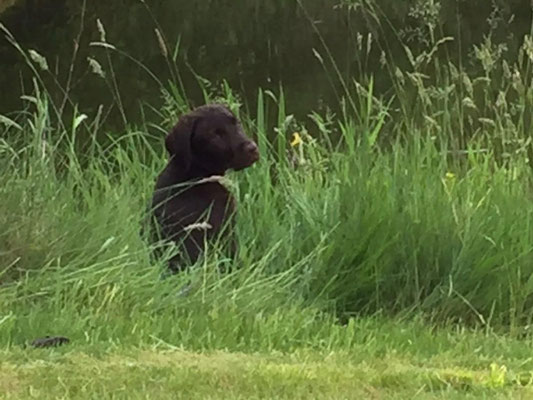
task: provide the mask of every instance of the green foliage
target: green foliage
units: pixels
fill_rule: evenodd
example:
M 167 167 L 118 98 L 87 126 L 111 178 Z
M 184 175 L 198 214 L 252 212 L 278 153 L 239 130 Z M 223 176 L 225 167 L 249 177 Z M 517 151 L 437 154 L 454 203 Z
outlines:
M 0 233 L 4 308 L 47 307 L 59 301 L 59 308 L 81 304 L 98 309 L 122 310 L 127 316 L 132 309 L 158 307 L 176 302 L 171 288 L 192 278 L 194 291 L 186 301 L 179 300 L 186 315 L 204 304 L 220 304 L 252 314 L 289 303 L 334 313 L 342 318 L 359 313 L 421 311 L 439 320 L 461 320 L 483 324 L 514 327 L 529 322 L 531 299 L 531 225 L 533 208 L 529 200 L 529 170 L 525 153 L 520 152 L 500 165 L 491 151 L 480 152 L 476 140 L 459 156 L 451 156 L 442 146 L 455 137 L 424 131 L 408 118 L 392 131 L 399 139 L 386 150 L 377 145 L 389 115 L 386 108 L 373 101 L 371 85 L 362 98 L 358 120 L 339 121 L 341 142 L 332 146 L 320 139 L 331 134 L 315 114 L 313 124 L 326 130 L 314 138 L 303 124 L 295 122 L 286 111 L 282 96 L 259 94 L 257 121 L 245 120 L 246 125 L 257 129 L 263 160 L 249 171 L 234 176 L 233 186 L 240 203 L 238 232 L 241 249 L 233 275 L 217 277 L 215 264 L 227 261 L 213 253 L 188 276 L 179 276 L 163 282 L 158 279 L 159 269 L 150 266 L 149 247 L 138 234 L 154 177 L 165 161 L 162 153 L 145 141 L 144 134 L 132 131 L 105 147 L 93 142 L 91 156 L 83 159 L 77 155 L 76 132 L 84 118 L 75 115 L 69 132 L 52 125 L 45 96 L 27 98 L 34 111 L 27 117 L 4 124 L 5 136 L 14 140 L 3 141 L 3 170 L 0 194 L 1 225 L 8 228 Z M 271 128 L 264 125 L 267 102 L 276 106 L 279 124 L 274 146 L 268 145 L 265 135 Z M 21 129 L 30 140 L 22 147 L 13 133 Z M 291 146 L 289 133 L 297 128 L 302 141 Z M 225 98 L 233 105 L 231 92 L 226 87 Z

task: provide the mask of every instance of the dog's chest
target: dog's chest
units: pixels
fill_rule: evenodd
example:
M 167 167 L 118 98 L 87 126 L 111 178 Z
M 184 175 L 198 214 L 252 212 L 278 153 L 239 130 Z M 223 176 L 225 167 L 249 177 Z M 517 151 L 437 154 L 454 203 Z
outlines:
M 203 222 L 208 222 L 211 226 L 213 232 L 218 231 L 228 218 L 234 213 L 235 207 L 235 200 L 229 191 L 222 185 L 216 182 L 211 182 L 193 186 L 178 193 L 169 200 L 164 208 L 166 216 L 171 218 L 174 222 L 178 222 L 181 226 Z

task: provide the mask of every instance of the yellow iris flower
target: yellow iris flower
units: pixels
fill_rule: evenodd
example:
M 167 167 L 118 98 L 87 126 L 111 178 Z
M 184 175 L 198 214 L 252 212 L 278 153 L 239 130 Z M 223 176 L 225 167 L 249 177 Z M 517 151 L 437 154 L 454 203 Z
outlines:
M 294 147 L 300 145 L 303 141 L 299 133 L 298 132 L 294 132 L 296 133 L 293 133 L 291 142 L 290 143 L 291 146 Z

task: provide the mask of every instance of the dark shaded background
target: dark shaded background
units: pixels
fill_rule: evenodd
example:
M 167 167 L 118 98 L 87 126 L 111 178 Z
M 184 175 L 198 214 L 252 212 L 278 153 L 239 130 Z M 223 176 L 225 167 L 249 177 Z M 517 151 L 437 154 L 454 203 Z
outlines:
M 301 5 L 295 0 L 215 0 L 155 1 L 123 0 L 111 1 L 89 0 L 87 6 L 73 82 L 72 99 L 87 113 L 95 112 L 100 103 L 108 108 L 114 101 L 106 83 L 88 70 L 87 56 L 97 58 L 109 75 L 106 52 L 101 48 L 89 47 L 89 43 L 101 39 L 95 19 L 100 18 L 105 28 L 108 41 L 144 63 L 165 83 L 170 78 L 168 66 L 160 50 L 154 30 L 157 21 L 172 46 L 181 38 L 178 66 L 189 97 L 196 103 L 201 102 L 200 92 L 194 76 L 186 66 L 185 59 L 197 73 L 215 84 L 226 78 L 252 107 L 259 87 L 277 89 L 282 82 L 291 111 L 302 116 L 325 105 L 336 106 L 334 91 L 322 65 L 313 54 L 314 47 L 325 57 L 325 52 L 313 25 L 319 30 L 343 75 L 347 78 L 363 79 L 363 75 L 375 74 L 378 91 L 386 91 L 390 86 L 389 75 L 379 62 L 382 51 L 400 65 L 408 67 L 399 40 L 410 44 L 414 50 L 423 49 L 428 38 L 427 15 L 412 12 L 414 6 L 430 2 L 418 1 L 383 0 L 375 2 L 374 13 L 379 13 L 380 24 L 376 23 L 372 14 L 355 5 L 361 1 L 333 0 L 302 0 Z M 527 0 L 443 0 L 437 18 L 437 32 L 461 38 L 446 45 L 448 56 L 472 69 L 479 68 L 469 57 L 473 47 L 490 34 L 494 43 L 505 43 L 507 47 L 506 57 L 513 57 L 531 26 L 531 3 Z M 21 0 L 0 15 L 0 21 L 11 31 L 23 48 L 36 50 L 46 57 L 51 68 L 58 73 L 60 83 L 66 81 L 74 40 L 80 30 L 82 0 Z M 135 122 L 140 118 L 140 100 L 157 107 L 161 104 L 160 88 L 148 75 L 125 58 L 113 53 L 111 59 L 116 74 L 128 121 Z M 22 107 L 20 96 L 23 85 L 30 92 L 31 74 L 23 59 L 4 38 L 0 38 L 0 113 L 9 113 Z M 357 34 L 365 36 L 371 31 L 373 36 L 373 46 L 369 55 L 357 48 Z M 110 126 L 122 124 L 115 107 L 107 121 Z M 51 79 L 47 79 L 47 87 L 60 98 Z M 328 67 L 329 74 L 333 76 L 333 69 Z

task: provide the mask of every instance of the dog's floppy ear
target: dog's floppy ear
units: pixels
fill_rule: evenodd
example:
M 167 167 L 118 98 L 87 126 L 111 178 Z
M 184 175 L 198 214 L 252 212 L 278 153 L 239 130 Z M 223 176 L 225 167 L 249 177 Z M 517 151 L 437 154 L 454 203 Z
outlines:
M 166 137 L 165 144 L 167 150 L 172 158 L 186 170 L 190 168 L 192 157 L 191 140 L 196 124 L 198 117 L 191 114 L 186 114 L 180 118 L 177 124 L 172 129 Z

